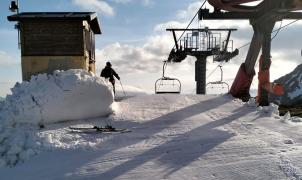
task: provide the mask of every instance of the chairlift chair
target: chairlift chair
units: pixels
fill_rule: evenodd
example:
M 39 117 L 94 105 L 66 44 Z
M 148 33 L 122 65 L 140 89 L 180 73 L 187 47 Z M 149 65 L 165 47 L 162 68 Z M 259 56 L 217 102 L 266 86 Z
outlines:
M 166 64 L 167 66 L 167 61 L 164 61 L 163 68 L 163 73 L 162 77 L 158 79 L 155 83 L 155 94 L 180 94 L 181 92 L 181 84 L 180 80 L 176 78 L 166 77 L 165 74 Z
M 210 82 L 206 84 L 207 89 L 209 86 L 210 85 L 212 85 L 212 88 L 214 88 L 214 85 L 221 85 L 221 89 L 224 89 L 225 88 L 224 85 L 228 86 L 227 87 L 227 91 L 228 93 L 230 89 L 229 88 L 229 84 L 223 81 L 223 72 L 222 67 L 220 64 L 219 66 L 221 73 L 221 79 L 218 81 Z

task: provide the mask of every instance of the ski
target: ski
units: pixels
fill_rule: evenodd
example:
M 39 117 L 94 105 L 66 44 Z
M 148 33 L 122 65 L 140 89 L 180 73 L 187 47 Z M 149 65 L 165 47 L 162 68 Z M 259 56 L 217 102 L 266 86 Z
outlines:
M 96 126 L 86 127 L 75 127 L 72 126 L 68 128 L 74 131 L 81 132 L 93 132 L 110 133 L 123 133 L 132 132 L 128 129 L 124 128 L 123 129 L 113 128 L 112 126 L 100 127 Z

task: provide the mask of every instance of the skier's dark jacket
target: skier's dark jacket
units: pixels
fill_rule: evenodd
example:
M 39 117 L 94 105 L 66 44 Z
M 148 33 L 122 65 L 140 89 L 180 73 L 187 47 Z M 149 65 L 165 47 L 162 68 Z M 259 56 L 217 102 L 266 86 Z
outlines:
M 101 75 L 101 77 L 108 78 L 109 78 L 110 83 L 111 82 L 114 81 L 114 77 L 112 76 L 115 76 L 119 81 L 120 79 L 120 77 L 118 75 L 111 67 L 107 66 L 102 70 Z

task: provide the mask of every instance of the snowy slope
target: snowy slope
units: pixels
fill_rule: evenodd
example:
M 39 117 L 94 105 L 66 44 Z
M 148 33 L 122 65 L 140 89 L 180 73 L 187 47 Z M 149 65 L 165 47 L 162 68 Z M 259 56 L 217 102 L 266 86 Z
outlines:
M 264 108 L 256 108 L 253 102 L 243 103 L 228 96 L 166 95 L 143 95 L 124 100 L 114 105 L 115 114 L 107 118 L 92 119 L 84 121 L 74 121 L 51 125 L 47 126 L 44 130 L 35 131 L 47 146 L 51 147 L 48 151 L 40 154 L 22 164 L 18 164 L 15 168 L 0 168 L 1 179 L 5 180 L 18 179 L 29 180 L 90 179 L 95 180 L 106 179 L 171 179 L 175 180 L 190 179 L 230 179 L 234 180 L 253 179 L 301 179 L 302 157 L 302 128 L 300 123 L 293 123 L 289 117 L 279 117 L 276 105 Z M 102 125 L 109 124 L 121 128 L 129 128 L 133 132 L 121 134 L 73 133 L 67 127 L 76 124 L 91 124 Z

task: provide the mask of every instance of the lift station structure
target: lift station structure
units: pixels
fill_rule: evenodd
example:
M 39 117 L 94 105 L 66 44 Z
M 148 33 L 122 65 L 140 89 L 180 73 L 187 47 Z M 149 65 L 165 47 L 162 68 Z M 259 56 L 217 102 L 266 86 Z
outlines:
M 214 11 L 210 13 L 209 9 L 200 9 L 199 14 L 199 20 L 249 20 L 253 28 L 254 34 L 245 61 L 241 66 L 233 83 L 230 92 L 235 97 L 240 98 L 247 101 L 250 97 L 249 91 L 255 72 L 254 68 L 261 49 L 262 47 L 262 54 L 260 58 L 258 78 L 259 80 L 257 100 L 260 106 L 265 106 L 269 105 L 269 93 L 273 93 L 276 95 L 281 95 L 285 92 L 282 86 L 270 82 L 270 78 L 269 71 L 271 63 L 271 34 L 276 22 L 285 19 L 302 19 L 302 13 L 296 10 L 302 10 L 302 0 L 261 0 L 263 1 L 255 0 L 207 0 L 214 7 Z M 254 1 L 254 5 L 246 4 Z
M 230 40 L 231 32 L 238 30 L 236 29 L 217 29 L 201 28 L 196 29 L 166 29 L 173 33 L 175 45 L 169 55 L 167 62 L 171 62 L 178 63 L 186 59 L 187 56 L 192 56 L 196 57 L 195 68 L 196 94 L 206 94 L 206 67 L 207 57 L 212 56 L 214 61 L 217 62 L 228 61 L 232 58 L 239 54 L 239 50 L 237 49 L 233 51 L 233 42 L 234 41 Z M 183 32 L 184 36 L 180 39 L 177 39 L 176 34 L 178 32 Z M 225 39 L 222 38 L 222 33 L 224 32 L 227 34 Z

